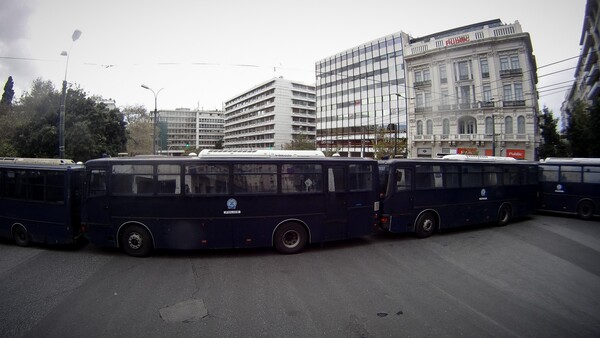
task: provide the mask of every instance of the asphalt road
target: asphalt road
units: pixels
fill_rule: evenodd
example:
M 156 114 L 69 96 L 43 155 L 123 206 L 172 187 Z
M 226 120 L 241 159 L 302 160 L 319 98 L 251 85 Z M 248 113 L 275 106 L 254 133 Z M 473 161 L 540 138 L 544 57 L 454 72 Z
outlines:
M 175 336 L 214 337 L 499 337 L 523 336 L 546 337 L 600 337 L 600 221 L 579 221 L 575 218 L 540 215 L 501 228 L 488 226 L 445 232 L 423 240 L 404 235 L 377 234 L 357 240 L 313 246 L 301 254 L 285 256 L 268 249 L 179 252 L 159 252 L 149 258 L 132 258 L 114 250 L 99 249 L 91 245 L 78 250 L 42 247 L 22 248 L 0 241 L 0 337 L 171 337 Z

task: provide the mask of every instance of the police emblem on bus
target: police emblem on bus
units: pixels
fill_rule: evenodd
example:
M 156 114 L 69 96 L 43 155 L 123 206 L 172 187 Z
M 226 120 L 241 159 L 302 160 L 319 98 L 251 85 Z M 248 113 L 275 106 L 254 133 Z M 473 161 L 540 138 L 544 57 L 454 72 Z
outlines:
M 224 214 L 241 214 L 241 211 L 239 210 L 235 210 L 237 207 L 237 203 L 236 199 L 233 198 L 229 198 L 226 203 L 228 210 L 224 210 L 223 213 Z
M 487 200 L 487 198 L 486 193 L 487 195 L 486 189 L 481 189 L 480 193 L 481 195 L 482 196 L 478 199 L 481 200 Z
M 227 200 L 227 208 L 230 210 L 236 209 L 237 205 L 237 201 L 233 198 L 231 198 Z

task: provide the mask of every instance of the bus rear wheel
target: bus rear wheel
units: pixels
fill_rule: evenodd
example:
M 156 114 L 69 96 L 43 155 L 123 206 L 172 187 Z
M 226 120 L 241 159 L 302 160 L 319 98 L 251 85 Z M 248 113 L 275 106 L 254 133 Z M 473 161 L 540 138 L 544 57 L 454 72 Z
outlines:
M 20 224 L 18 224 L 13 227 L 12 234 L 14 240 L 17 245 L 20 246 L 25 247 L 30 245 L 31 244 L 31 240 L 28 232 L 24 226 Z
M 510 206 L 506 204 L 505 204 L 500 207 L 500 208 L 498 212 L 498 216 L 497 225 L 499 226 L 503 226 L 507 225 L 510 221 L 512 217 L 512 211 Z
M 301 224 L 295 223 L 287 223 L 279 226 L 275 232 L 274 239 L 274 244 L 275 248 L 279 253 L 286 254 L 293 254 L 301 252 L 306 246 L 308 242 L 308 235 L 306 229 Z
M 123 231 L 121 237 L 121 245 L 123 249 L 128 255 L 136 257 L 145 257 L 149 256 L 153 249 L 152 238 L 149 231 L 144 227 L 140 225 L 135 224 L 127 226 Z
M 585 200 L 587 201 L 581 201 L 578 205 L 577 210 L 577 214 L 579 218 L 586 220 L 588 220 L 592 218 L 594 213 L 594 206 L 592 202 Z
M 437 219 L 435 215 L 431 212 L 425 212 L 418 217 L 415 228 L 415 235 L 419 238 L 425 238 L 431 236 L 437 227 Z

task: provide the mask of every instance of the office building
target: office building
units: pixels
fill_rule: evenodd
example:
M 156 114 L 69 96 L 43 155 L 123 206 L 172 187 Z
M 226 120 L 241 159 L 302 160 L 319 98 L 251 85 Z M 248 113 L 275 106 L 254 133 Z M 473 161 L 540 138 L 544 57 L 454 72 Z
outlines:
M 315 105 L 315 87 L 277 77 L 259 84 L 225 102 L 224 113 L 224 149 L 283 149 L 293 141 L 301 139 L 310 141 L 315 139 L 315 122 L 316 118 Z
M 589 108 L 600 96 L 600 21 L 599 17 L 600 9 L 600 0 L 588 0 L 586 4 L 581 37 L 580 42 L 581 52 L 575 73 L 575 79 L 573 85 L 567 94 L 566 98 L 561 108 L 563 129 L 567 126 L 568 114 L 574 108 L 577 101 L 584 102 Z
M 222 111 L 214 111 L 194 110 L 186 108 L 181 108 L 173 110 L 159 110 L 158 128 L 157 153 L 168 155 L 180 155 L 189 152 L 213 148 L 223 140 L 224 119 Z
M 374 157 L 377 142 L 387 137 L 396 140 L 405 137 L 406 114 L 405 79 L 403 64 L 401 34 L 396 33 L 359 45 L 318 61 L 315 65 L 316 76 L 317 114 L 317 149 L 329 153 L 336 153 L 345 157 Z M 392 152 L 397 155 L 406 151 L 398 146 L 394 146 Z

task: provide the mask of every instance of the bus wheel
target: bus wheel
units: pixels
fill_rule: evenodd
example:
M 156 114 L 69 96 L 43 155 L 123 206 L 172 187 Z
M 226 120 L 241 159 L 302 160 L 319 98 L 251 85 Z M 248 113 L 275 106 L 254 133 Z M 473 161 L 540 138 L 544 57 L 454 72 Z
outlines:
M 121 245 L 124 251 L 129 255 L 137 257 L 144 257 L 149 256 L 153 249 L 152 237 L 149 232 L 145 227 L 138 225 L 129 225 L 122 231 L 121 240 Z
M 592 203 L 592 202 L 586 200 L 579 203 L 577 209 L 577 213 L 578 217 L 582 219 L 587 220 L 591 219 L 594 213 L 594 207 Z
M 500 208 L 498 212 L 498 216 L 497 225 L 499 226 L 503 226 L 507 225 L 510 221 L 512 212 L 511 213 L 511 208 L 509 205 L 505 204 L 500 207 Z
M 286 254 L 293 254 L 301 252 L 306 246 L 308 242 L 308 235 L 306 230 L 300 223 L 286 223 L 279 226 L 274 235 L 274 246 L 279 253 Z
M 24 226 L 20 224 L 16 224 L 18 225 L 15 225 L 12 231 L 13 238 L 17 245 L 24 247 L 29 246 L 31 242 L 31 240 L 29 234 Z
M 431 212 L 426 212 L 421 214 L 417 220 L 415 229 L 415 233 L 418 238 L 425 238 L 431 236 L 437 227 L 437 219 L 435 215 Z

